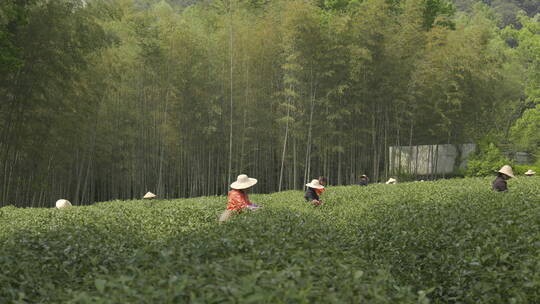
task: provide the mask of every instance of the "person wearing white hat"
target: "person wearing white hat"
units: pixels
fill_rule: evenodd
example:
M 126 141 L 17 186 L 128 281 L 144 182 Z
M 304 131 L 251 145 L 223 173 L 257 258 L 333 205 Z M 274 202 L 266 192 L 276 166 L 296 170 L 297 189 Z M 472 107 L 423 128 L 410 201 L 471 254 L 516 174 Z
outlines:
M 56 201 L 55 205 L 57 209 L 64 209 L 72 206 L 72 205 L 68 200 L 64 199 L 61 199 Z
M 148 200 L 156 198 L 157 196 L 151 192 L 147 192 L 143 197 L 143 199 L 147 199 Z
M 536 172 L 530 169 L 526 172 L 525 171 L 525 175 L 530 177 L 534 175 L 535 173 L 536 175 Z
M 397 184 L 397 180 L 393 178 L 389 178 L 389 180 L 385 183 L 388 184 Z
M 368 186 L 369 182 L 369 179 L 367 175 L 364 174 L 360 176 L 360 179 L 358 183 L 357 184 L 357 185 L 364 186 Z
M 237 177 L 237 180 L 230 185 L 231 190 L 228 194 L 228 201 L 227 208 L 221 215 L 219 219 L 220 223 L 221 222 L 227 221 L 233 213 L 240 213 L 243 209 L 256 210 L 262 207 L 257 205 L 250 202 L 247 192 L 249 191 L 249 189 L 257 183 L 257 179 L 253 178 L 249 178 L 246 174 L 242 174 Z
M 320 184 L 319 180 L 317 179 L 313 179 L 310 183 L 306 184 L 307 189 L 305 194 L 304 197 L 305 198 L 307 202 L 312 202 L 315 206 L 319 206 L 322 202 L 316 190 L 320 190 L 324 189 L 324 186 Z
M 493 183 L 492 182 L 492 187 L 494 191 L 504 192 L 508 191 L 507 184 L 507 180 L 511 178 L 515 177 L 512 170 L 511 166 L 507 165 L 504 165 L 501 169 L 497 171 L 497 177 Z

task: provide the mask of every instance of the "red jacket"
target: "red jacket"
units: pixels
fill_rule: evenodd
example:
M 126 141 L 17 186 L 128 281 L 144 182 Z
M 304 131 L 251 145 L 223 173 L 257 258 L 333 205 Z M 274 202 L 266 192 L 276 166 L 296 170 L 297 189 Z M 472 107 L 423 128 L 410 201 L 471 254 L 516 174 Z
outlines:
M 229 191 L 228 196 L 228 201 L 227 210 L 234 210 L 238 211 L 242 209 L 247 207 L 251 203 L 248 198 L 247 194 L 240 190 L 232 189 L 234 190 Z

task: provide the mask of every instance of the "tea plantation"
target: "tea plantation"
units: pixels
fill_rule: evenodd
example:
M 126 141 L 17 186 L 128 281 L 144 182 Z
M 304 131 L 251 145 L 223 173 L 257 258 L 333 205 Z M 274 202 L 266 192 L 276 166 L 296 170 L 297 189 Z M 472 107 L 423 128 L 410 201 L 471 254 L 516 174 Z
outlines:
M 251 200 L 265 208 L 254 212 L 245 212 L 219 226 L 217 217 L 227 204 L 224 197 L 147 201 L 115 201 L 64 210 L 0 207 L 0 303 L 540 303 L 540 177 L 514 179 L 509 181 L 510 193 L 495 193 L 490 190 L 491 179 L 477 178 L 384 185 L 330 187 L 323 196 L 325 204 L 316 208 L 302 201 L 302 192 L 290 191 L 267 195 L 252 195 Z

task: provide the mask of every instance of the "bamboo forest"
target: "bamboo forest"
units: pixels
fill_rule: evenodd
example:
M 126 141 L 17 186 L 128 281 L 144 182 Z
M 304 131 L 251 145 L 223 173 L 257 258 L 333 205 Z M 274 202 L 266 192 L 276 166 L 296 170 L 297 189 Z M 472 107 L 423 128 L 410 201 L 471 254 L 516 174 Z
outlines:
M 255 193 L 266 193 L 303 188 L 305 183 L 324 175 L 332 185 L 351 185 L 364 173 L 375 183 L 400 174 L 390 167 L 390 147 L 423 145 L 479 143 L 538 155 L 540 140 L 540 3 L 533 0 L 481 1 L 409 0 L 5 0 L 0 1 L 0 206 L 52 207 L 55 200 L 66 197 L 77 206 L 101 201 L 138 198 L 150 191 L 163 198 L 224 195 L 239 173 L 259 178 Z

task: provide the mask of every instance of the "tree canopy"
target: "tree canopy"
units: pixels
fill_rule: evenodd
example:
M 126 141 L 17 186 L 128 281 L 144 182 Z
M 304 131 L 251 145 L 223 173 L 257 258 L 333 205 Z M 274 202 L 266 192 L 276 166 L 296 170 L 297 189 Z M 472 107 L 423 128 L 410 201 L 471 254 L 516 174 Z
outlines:
M 538 19 L 521 14 L 518 25 L 501 30 L 498 17 L 487 6 L 475 6 L 465 14 L 444 0 L 287 1 L 233 0 L 197 1 L 116 0 L 112 1 L 52 0 L 10 1 L 0 4 L 0 61 L 3 71 L 0 75 L 0 203 L 45 206 L 61 196 L 79 205 L 107 199 L 137 197 L 149 191 L 168 197 L 223 194 L 228 190 L 228 182 L 242 172 L 260 178 L 256 191 L 263 192 L 300 188 L 311 178 L 324 174 L 332 184 L 350 184 L 366 172 L 374 181 L 389 177 L 389 146 L 474 142 L 492 133 L 508 141 L 511 127 L 539 97 Z

